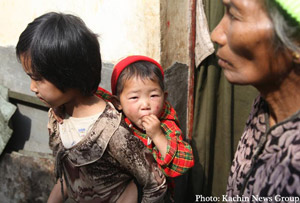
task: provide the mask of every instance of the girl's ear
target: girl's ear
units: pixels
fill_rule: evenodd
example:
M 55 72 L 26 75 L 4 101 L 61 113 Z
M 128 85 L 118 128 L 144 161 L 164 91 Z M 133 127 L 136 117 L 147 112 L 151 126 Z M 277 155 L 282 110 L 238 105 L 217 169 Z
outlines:
M 112 95 L 111 102 L 117 110 L 121 111 L 122 109 L 122 105 L 121 107 L 120 101 L 118 97 L 114 95 Z
M 164 92 L 164 100 L 167 100 L 168 94 L 167 92 Z

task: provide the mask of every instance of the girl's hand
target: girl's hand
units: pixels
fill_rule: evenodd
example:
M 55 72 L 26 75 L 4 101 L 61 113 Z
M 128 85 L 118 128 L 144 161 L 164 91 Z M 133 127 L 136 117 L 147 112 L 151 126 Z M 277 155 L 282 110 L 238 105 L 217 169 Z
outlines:
M 155 115 L 151 114 L 152 115 L 144 116 L 142 119 L 142 124 L 145 130 L 147 135 L 153 140 L 157 135 L 159 135 L 163 134 L 160 124 L 160 121 Z

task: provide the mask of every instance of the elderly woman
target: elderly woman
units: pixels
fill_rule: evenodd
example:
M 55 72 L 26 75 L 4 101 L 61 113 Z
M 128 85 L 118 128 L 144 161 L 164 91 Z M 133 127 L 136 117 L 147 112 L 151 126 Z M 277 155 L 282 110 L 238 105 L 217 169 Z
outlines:
M 300 90 L 300 0 L 222 0 L 226 8 L 226 13 L 219 24 L 211 34 L 212 40 L 217 43 L 219 47 L 217 53 L 219 65 L 223 68 L 225 76 L 230 83 L 244 85 L 253 85 L 260 93 L 254 103 L 243 134 L 239 143 L 232 165 L 227 187 L 227 195 L 224 200 L 255 201 L 294 201 L 290 198 L 299 198 L 300 192 Z

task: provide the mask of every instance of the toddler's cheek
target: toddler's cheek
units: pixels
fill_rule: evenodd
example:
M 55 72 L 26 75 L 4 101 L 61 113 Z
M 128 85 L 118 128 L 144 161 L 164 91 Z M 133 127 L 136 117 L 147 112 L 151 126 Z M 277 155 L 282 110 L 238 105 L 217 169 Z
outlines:
M 156 108 L 154 113 L 157 117 L 159 113 L 159 108 Z
M 157 116 L 157 118 L 160 114 L 162 109 L 162 106 L 158 105 L 156 105 L 153 112 L 151 113 Z

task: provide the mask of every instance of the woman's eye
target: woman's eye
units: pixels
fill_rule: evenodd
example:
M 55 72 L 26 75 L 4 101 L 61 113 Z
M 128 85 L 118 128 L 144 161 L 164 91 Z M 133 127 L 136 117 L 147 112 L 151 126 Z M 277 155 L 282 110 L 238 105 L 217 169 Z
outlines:
M 235 20 L 236 19 L 235 16 L 230 13 L 229 12 L 230 19 Z
M 235 20 L 236 19 L 235 14 L 234 16 L 230 8 L 227 7 L 226 11 L 228 16 L 229 16 L 231 20 Z

